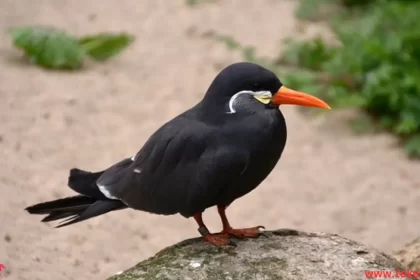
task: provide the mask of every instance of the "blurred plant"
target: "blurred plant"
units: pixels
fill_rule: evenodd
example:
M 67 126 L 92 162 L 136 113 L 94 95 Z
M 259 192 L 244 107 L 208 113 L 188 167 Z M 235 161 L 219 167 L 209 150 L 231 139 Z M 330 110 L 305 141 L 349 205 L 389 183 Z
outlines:
M 372 123 L 372 128 L 386 129 L 397 135 L 402 141 L 405 149 L 410 157 L 420 157 L 420 30 L 418 22 L 418 12 L 420 8 L 420 0 L 379 0 L 373 1 L 341 0 L 346 6 L 339 9 L 333 9 L 335 15 L 329 14 L 330 23 L 341 45 L 333 46 L 320 38 L 304 41 L 290 39 L 286 41 L 286 49 L 278 58 L 265 65 L 275 72 L 279 72 L 280 67 L 288 66 L 289 74 L 283 75 L 282 79 L 288 86 L 298 88 L 319 96 L 328 101 L 334 109 L 350 107 L 365 110 L 372 119 L 353 123 L 352 127 L 365 129 Z M 304 0 L 301 8 L 307 5 L 323 4 L 333 1 L 335 6 L 338 1 L 328 0 Z M 316 10 L 312 10 L 311 18 Z
M 195 6 L 201 4 L 208 3 L 212 3 L 217 1 L 215 0 L 185 0 L 185 3 L 189 6 Z
M 118 54 L 131 44 L 134 40 L 133 36 L 123 33 L 118 34 L 102 33 L 77 38 L 63 31 L 52 27 L 35 26 L 33 27 L 19 27 L 8 30 L 13 39 L 14 46 L 23 50 L 33 63 L 45 68 L 58 69 L 77 69 L 82 67 L 85 57 L 88 56 L 97 61 L 103 61 Z
M 304 42 L 290 41 L 287 49 L 278 62 L 292 64 L 313 71 L 317 71 L 315 81 L 307 80 L 299 80 L 299 70 L 287 76 L 286 80 L 294 86 L 315 84 L 322 85 L 313 88 L 312 92 L 328 100 L 335 108 L 344 107 L 362 108 L 368 112 L 374 119 L 379 127 L 392 131 L 403 140 L 405 149 L 410 156 L 420 158 L 420 31 L 417 12 L 420 8 L 420 1 L 409 0 L 401 1 L 382 0 L 366 1 L 346 0 L 346 4 L 352 7 L 352 11 L 339 13 L 330 23 L 341 44 L 337 47 L 329 46 L 326 42 L 319 38 Z
M 270 66 L 271 65 L 271 61 L 265 58 L 256 56 L 255 48 L 248 46 L 244 46 L 242 45 L 232 37 L 231 36 L 221 35 L 217 35 L 217 33 L 214 37 L 216 40 L 226 45 L 227 48 L 234 51 L 240 51 L 245 60 L 255 62 L 257 62 L 262 65 L 266 65 Z

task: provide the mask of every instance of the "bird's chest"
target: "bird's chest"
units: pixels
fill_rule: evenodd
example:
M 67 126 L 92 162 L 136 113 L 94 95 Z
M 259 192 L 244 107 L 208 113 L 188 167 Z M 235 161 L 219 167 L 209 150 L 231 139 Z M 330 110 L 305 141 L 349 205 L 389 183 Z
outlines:
M 240 179 L 241 183 L 246 185 L 253 190 L 260 182 L 266 178 L 275 166 L 280 158 L 286 143 L 286 130 L 283 131 L 281 127 L 277 127 L 264 135 L 259 139 L 254 142 L 254 145 L 250 151 L 250 156 L 248 165 Z
M 225 198 L 229 203 L 237 198 L 246 194 L 256 188 L 271 172 L 280 158 L 286 143 L 287 134 L 286 127 L 284 120 L 282 116 L 270 122 L 259 121 L 258 125 L 248 127 L 247 131 L 242 133 L 238 131 L 235 138 L 237 139 L 235 145 L 248 150 L 249 154 L 249 158 L 248 163 L 242 174 L 226 189 Z
M 246 130 L 238 131 L 235 133 L 240 137 L 236 137 L 236 139 L 241 139 L 235 145 L 242 145 L 244 149 L 248 149 L 250 156 L 250 163 L 254 164 L 258 164 L 262 166 L 270 166 L 273 160 L 277 161 L 285 147 L 287 136 L 286 124 L 282 114 L 274 114 L 276 115 L 264 118 L 260 118 L 256 121 L 248 123 Z M 248 170 L 251 171 L 256 171 L 256 168 Z

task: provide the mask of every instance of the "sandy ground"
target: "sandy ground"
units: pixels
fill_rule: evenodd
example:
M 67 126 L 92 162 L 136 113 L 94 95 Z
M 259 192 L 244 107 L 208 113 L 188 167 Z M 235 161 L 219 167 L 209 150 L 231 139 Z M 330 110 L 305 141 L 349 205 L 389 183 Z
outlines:
M 39 217 L 26 214 L 22 209 L 31 204 L 72 194 L 66 186 L 68 170 L 73 167 L 91 170 L 103 169 L 124 157 L 133 155 L 153 131 L 166 121 L 198 101 L 220 68 L 241 59 L 223 46 L 204 36 L 212 31 L 233 35 L 242 42 L 256 46 L 262 54 L 277 54 L 280 39 L 296 33 L 298 28 L 293 16 L 296 1 L 266 0 L 232 0 L 190 8 L 182 0 L 133 1 L 0 0 L 0 254 L 0 262 L 8 267 L 2 279 L 54 280 L 61 279 L 103 279 L 140 261 L 168 245 L 198 235 L 195 222 L 178 216 L 165 217 L 129 210 L 113 213 L 59 230 L 39 222 Z M 390 252 L 419 235 L 418 219 L 420 194 L 420 164 L 408 160 L 388 135 L 355 136 L 331 113 L 319 119 L 308 120 L 291 107 L 283 109 L 290 129 L 288 143 L 281 161 L 266 181 L 256 190 L 233 204 L 228 212 L 233 225 L 242 226 L 264 224 L 270 229 L 290 227 L 311 231 L 324 231 L 338 233 Z M 54 24 L 77 34 L 124 30 L 134 34 L 138 40 L 123 55 L 103 65 L 92 65 L 77 73 L 48 72 L 21 62 L 4 31 L 11 25 L 36 24 Z M 219 230 L 220 224 L 215 209 L 206 212 L 205 219 L 212 230 Z M 323 27 L 311 26 L 307 32 L 315 32 Z

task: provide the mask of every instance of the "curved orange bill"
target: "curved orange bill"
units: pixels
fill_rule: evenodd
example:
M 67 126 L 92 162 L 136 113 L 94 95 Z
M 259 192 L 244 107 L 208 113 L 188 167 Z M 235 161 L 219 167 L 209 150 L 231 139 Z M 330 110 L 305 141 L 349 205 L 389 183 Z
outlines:
M 303 106 L 316 107 L 327 109 L 332 109 L 329 105 L 320 99 L 311 95 L 301 92 L 296 91 L 288 88 L 284 86 L 281 86 L 277 93 L 272 97 L 272 103 L 276 105 L 286 104 L 290 104 Z

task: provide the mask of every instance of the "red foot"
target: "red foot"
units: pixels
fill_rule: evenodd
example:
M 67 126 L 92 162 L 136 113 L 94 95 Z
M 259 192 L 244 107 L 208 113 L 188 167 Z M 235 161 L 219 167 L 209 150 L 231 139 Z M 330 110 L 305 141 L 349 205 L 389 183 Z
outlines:
M 204 240 L 216 246 L 221 246 L 228 245 L 231 243 L 229 239 L 229 235 L 224 233 L 216 233 L 214 234 L 208 234 L 203 236 Z
M 222 231 L 222 233 L 226 233 L 230 235 L 234 236 L 238 238 L 242 238 L 247 237 L 253 238 L 257 237 L 262 234 L 260 230 L 261 228 L 264 229 L 266 229 L 262 226 L 255 226 L 257 227 L 239 229 L 227 228 Z

